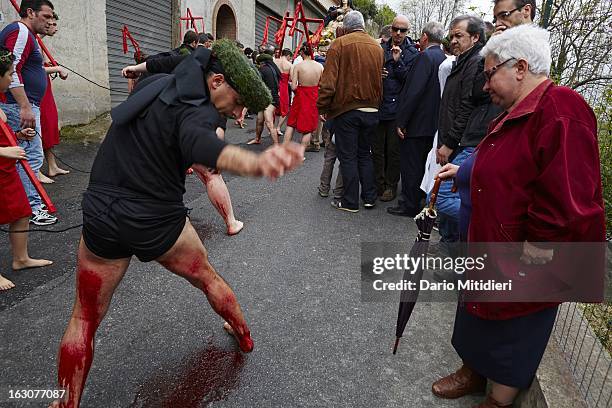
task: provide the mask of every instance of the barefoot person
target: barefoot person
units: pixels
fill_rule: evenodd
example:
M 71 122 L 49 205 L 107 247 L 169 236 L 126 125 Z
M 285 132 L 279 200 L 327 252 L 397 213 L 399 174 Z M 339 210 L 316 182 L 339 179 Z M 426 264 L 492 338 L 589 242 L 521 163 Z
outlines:
M 209 263 L 207 252 L 187 217 L 187 211 L 182 200 L 185 189 L 186 170 L 194 164 L 230 171 L 240 175 L 276 178 L 297 167 L 302 161 L 304 149 L 300 145 L 274 146 L 259 155 L 228 144 L 218 138 L 215 133 L 219 113 L 227 116 L 238 115 L 245 105 L 258 112 L 270 104 L 271 97 L 265 86 L 232 41 L 220 40 L 213 45 L 212 51 L 203 48 L 197 49 L 178 66 L 171 75 L 163 74 L 154 75 L 139 83 L 131 97 L 112 111 L 113 123 L 101 145 L 93 165 L 90 182 L 82 203 L 84 224 L 77 261 L 76 296 L 73 311 L 59 349 L 58 378 L 60 387 L 67 390 L 68 400 L 54 402 L 53 406 L 77 407 L 92 363 L 94 338 L 97 328 L 107 312 L 113 293 L 123 277 L 134 254 L 143 262 L 155 261 L 203 291 L 213 309 L 230 325 L 242 352 L 249 352 L 254 348 L 250 332 L 233 291 Z
M 312 51 L 310 46 L 305 44 L 300 51 L 303 61 L 299 63 L 293 68 L 291 82 L 291 87 L 295 91 L 295 95 L 288 119 L 288 124 L 285 135 L 284 143 L 290 143 L 295 129 L 303 135 L 301 143 L 306 146 L 309 145 L 312 132 L 316 131 L 319 124 L 319 114 L 316 106 L 318 95 L 318 87 L 321 76 L 323 72 L 323 66 L 312 59 Z
M 290 107 L 290 99 L 289 90 L 290 74 L 293 66 L 291 62 L 292 53 L 290 49 L 286 48 L 281 51 L 278 58 L 274 58 L 275 63 L 281 72 L 279 84 L 279 107 L 276 113 L 280 118 L 279 123 L 276 131 L 282 136 L 280 129 L 286 122 Z
M 48 173 L 49 177 L 45 176 L 42 172 L 39 172 L 38 177 L 40 181 L 47 184 L 55 182 L 50 177 L 69 174 L 69 171 L 59 167 L 52 149 L 60 143 L 60 134 L 57 108 L 53 93 L 50 75 L 58 75 L 60 79 L 66 80 L 68 76 L 68 72 L 63 68 L 58 66 L 52 66 L 47 59 L 45 62 L 45 71 L 47 74 L 47 89 L 41 101 L 41 118 L 42 140 L 44 155 L 48 165 Z M 53 17 L 48 24 L 45 36 L 52 37 L 56 34 L 58 29 L 57 23 L 58 17 L 56 13 L 53 13 Z
M 260 144 L 262 136 L 264 130 L 264 126 L 268 128 L 269 132 L 274 144 L 279 142 L 277 130 L 274 125 L 274 117 L 275 113 L 280 106 L 279 88 L 279 84 L 281 73 L 279 69 L 273 60 L 274 47 L 266 47 L 265 51 L 257 57 L 261 77 L 268 88 L 272 96 L 272 103 L 264 109 L 258 112 L 256 123 L 256 133 L 255 138 L 247 142 L 247 144 Z
M 226 184 L 220 172 L 217 170 L 198 165 L 191 167 L 206 187 L 208 196 L 210 201 L 222 217 L 226 225 L 227 230 L 227 234 L 231 236 L 236 235 L 241 232 L 244 226 L 243 222 L 236 220 L 234 213 L 230 195 Z M 227 121 L 225 117 L 221 117 L 217 125 L 216 134 L 219 139 L 224 140 Z
M 9 230 L 13 232 L 9 235 L 12 253 L 12 270 L 19 270 L 47 266 L 53 262 L 42 259 L 33 259 L 29 257 L 27 244 L 28 236 L 27 232 L 15 232 L 19 231 L 27 231 L 29 227 L 29 218 L 32 213 L 26 194 L 15 166 L 16 160 L 27 160 L 26 154 L 23 148 L 9 146 L 8 140 L 5 135 L 0 135 L 0 224 L 10 224 Z M 0 92 L 6 92 L 12 80 L 14 57 L 8 49 L 0 46 Z M 8 290 L 15 286 L 11 281 L 0 275 L 0 291 Z M 25 139 L 34 137 L 35 132 L 28 128 L 18 136 Z M 6 115 L 0 109 L 0 120 L 7 122 Z

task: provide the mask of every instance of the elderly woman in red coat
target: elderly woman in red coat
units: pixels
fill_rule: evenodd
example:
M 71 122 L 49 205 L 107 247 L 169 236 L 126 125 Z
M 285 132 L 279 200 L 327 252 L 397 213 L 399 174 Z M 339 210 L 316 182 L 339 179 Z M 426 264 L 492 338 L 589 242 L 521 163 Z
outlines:
M 605 240 L 605 219 L 602 195 L 596 119 L 593 112 L 580 95 L 568 88 L 557 86 L 548 78 L 551 56 L 548 32 L 533 25 L 523 25 L 508 30 L 500 35 L 492 37 L 481 53 L 485 58 L 485 87 L 494 102 L 506 110 L 489 125 L 489 131 L 472 156 L 459 167 L 449 164 L 441 170 L 440 177 L 446 179 L 455 177 L 461 197 L 460 228 L 467 242 L 518 242 L 524 245 L 523 257 L 529 258 L 546 252 L 529 243 L 548 242 L 601 242 Z M 432 387 L 433 394 L 443 398 L 457 398 L 470 394 L 485 391 L 487 380 L 492 382 L 491 393 L 479 407 L 511 407 L 519 390 L 528 388 L 534 377 L 549 339 L 556 315 L 557 303 L 465 303 L 458 304 L 452 343 L 464 363 L 459 370 L 435 382 Z

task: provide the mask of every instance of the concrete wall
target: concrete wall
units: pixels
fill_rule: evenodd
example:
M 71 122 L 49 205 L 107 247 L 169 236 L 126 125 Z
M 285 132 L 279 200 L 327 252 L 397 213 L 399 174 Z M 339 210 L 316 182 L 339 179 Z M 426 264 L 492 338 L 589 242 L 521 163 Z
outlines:
M 107 43 L 105 15 L 105 1 L 81 0 L 76 7 L 74 1 L 64 0 L 54 0 L 55 9 L 60 17 L 58 24 L 59 31 L 54 38 L 46 39 L 45 43 L 56 60 L 98 83 L 108 87 Z M 108 91 L 91 84 L 71 73 L 67 81 L 53 80 L 53 89 L 57 105 L 61 125 L 86 123 L 110 109 L 110 95 Z M 14 11 L 9 1 L 1 1 L 0 8 L 5 20 L 2 27 L 18 18 Z

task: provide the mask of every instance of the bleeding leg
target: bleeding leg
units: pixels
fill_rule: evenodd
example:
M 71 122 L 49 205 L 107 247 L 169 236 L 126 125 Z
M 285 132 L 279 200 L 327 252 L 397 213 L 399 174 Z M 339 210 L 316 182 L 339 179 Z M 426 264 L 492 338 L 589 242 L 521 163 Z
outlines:
M 209 199 L 222 217 L 227 227 L 227 231 L 228 235 L 234 235 L 240 232 L 243 227 L 243 223 L 236 220 L 234 214 L 230 196 L 226 185 L 220 173 L 215 173 L 196 164 L 193 168 L 200 179 L 206 187 Z
M 173 248 L 161 257 L 158 262 L 172 272 L 186 279 L 205 294 L 210 305 L 221 317 L 231 325 L 240 347 L 243 352 L 250 352 L 253 348 L 253 344 L 248 327 L 234 293 L 229 286 L 215 270 L 208 260 L 207 252 L 192 225 L 187 219 L 184 229 Z
M 60 387 L 66 390 L 68 399 L 60 403 L 60 407 L 78 407 L 89 370 L 93 361 L 94 337 L 97 329 L 107 311 L 114 291 L 124 275 L 131 259 L 108 260 L 97 257 L 89 251 L 81 239 L 77 264 L 77 291 L 73 311 L 60 345 L 58 368 L 58 379 Z

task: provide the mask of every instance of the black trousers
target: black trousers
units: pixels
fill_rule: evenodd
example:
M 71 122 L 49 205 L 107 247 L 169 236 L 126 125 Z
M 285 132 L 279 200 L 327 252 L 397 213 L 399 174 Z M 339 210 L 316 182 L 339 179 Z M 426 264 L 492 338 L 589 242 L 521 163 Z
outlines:
M 344 183 L 344 195 L 341 203 L 347 208 L 354 209 L 359 209 L 360 186 L 361 184 L 361 197 L 365 203 L 374 203 L 377 197 L 374 179 L 374 175 L 371 151 L 371 139 L 378 122 L 378 113 L 364 112 L 356 110 L 351 110 L 335 118 L 333 124 L 337 154 Z
M 433 144 L 433 137 L 419 137 L 417 138 L 410 138 L 400 139 L 400 166 L 402 190 L 399 205 L 404 209 L 411 212 L 417 212 L 421 210 L 420 206 L 420 202 L 426 195 L 420 188 L 421 183 L 424 175 L 427 156 Z
M 395 192 L 400 178 L 400 148 L 399 144 L 400 140 L 396 130 L 396 120 L 381 120 L 378 125 L 372 147 L 376 186 L 379 194 L 382 194 L 385 190 L 389 189 Z

